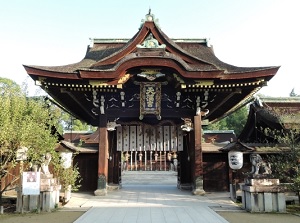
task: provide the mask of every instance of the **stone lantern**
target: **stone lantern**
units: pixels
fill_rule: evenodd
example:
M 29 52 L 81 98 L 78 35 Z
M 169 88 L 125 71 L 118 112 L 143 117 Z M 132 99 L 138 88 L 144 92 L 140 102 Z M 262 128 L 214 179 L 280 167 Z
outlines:
M 236 172 L 243 167 L 243 152 L 249 151 L 248 152 L 254 151 L 253 150 L 253 149 L 244 144 L 239 141 L 235 142 L 233 142 L 228 144 L 224 147 L 218 150 L 220 151 L 229 153 L 228 154 L 228 159 L 229 167 L 231 168 L 232 172 L 231 182 L 230 187 L 230 195 L 232 200 L 236 202 L 237 200 L 237 196 L 236 192 L 238 187 L 236 183 Z
M 73 153 L 74 151 L 70 149 L 66 148 L 62 145 L 56 149 L 56 152 L 58 152 L 61 160 L 61 166 L 65 169 L 71 168 L 72 166 L 72 161 Z M 66 186 L 62 187 L 63 197 L 63 201 L 64 203 L 68 202 L 71 198 L 71 185 Z M 66 143 L 65 141 L 64 143 Z

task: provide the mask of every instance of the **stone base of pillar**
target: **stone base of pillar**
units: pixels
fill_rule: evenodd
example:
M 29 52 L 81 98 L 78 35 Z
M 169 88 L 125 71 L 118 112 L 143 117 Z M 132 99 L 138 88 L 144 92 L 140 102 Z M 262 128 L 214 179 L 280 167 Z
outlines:
M 193 195 L 201 195 L 202 196 L 206 194 L 206 192 L 202 189 L 194 189 L 192 192 Z
M 201 176 L 202 177 L 197 177 L 195 181 L 195 185 L 193 190 L 192 193 L 194 195 L 205 195 L 206 192 L 204 191 L 203 186 L 203 177 Z
M 97 196 L 106 196 L 107 194 L 107 189 L 106 188 L 104 189 L 96 189 L 98 190 L 94 191 L 94 195 Z
M 108 192 L 109 191 L 113 191 L 118 190 L 122 188 L 122 186 L 120 183 L 119 185 L 115 184 L 108 184 L 107 187 Z
M 230 197 L 233 202 L 237 202 L 237 186 L 234 184 L 230 184 Z
M 191 191 L 193 188 L 192 184 L 186 183 L 188 184 L 181 184 L 177 186 L 179 188 L 177 189 L 183 190 L 187 190 Z
M 107 184 L 105 175 L 100 175 L 98 178 L 98 184 L 97 189 L 98 190 L 94 191 L 94 195 L 97 196 L 105 196 L 107 193 Z

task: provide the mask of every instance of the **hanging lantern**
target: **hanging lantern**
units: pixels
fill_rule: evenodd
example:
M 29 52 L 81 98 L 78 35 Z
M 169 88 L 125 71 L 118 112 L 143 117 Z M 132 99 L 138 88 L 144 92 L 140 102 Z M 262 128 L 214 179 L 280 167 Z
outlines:
M 229 165 L 231 169 L 236 170 L 241 169 L 243 165 L 243 153 L 240 151 L 229 151 L 228 153 L 228 157 Z

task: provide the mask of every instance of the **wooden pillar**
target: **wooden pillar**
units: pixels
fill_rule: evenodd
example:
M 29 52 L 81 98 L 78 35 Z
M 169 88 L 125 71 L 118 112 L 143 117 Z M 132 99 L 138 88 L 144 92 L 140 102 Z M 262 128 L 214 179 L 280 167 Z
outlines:
M 194 137 L 190 134 L 194 134 L 193 132 L 189 132 L 184 134 L 184 145 L 186 145 L 183 150 L 178 157 L 179 162 L 178 167 L 178 185 L 180 189 L 191 190 L 192 182 L 193 182 L 192 177 L 194 175 L 192 171 L 193 170 L 192 159 L 194 147 L 191 145 L 195 143 L 190 141 L 194 139 Z
M 108 134 L 106 124 L 107 126 L 107 119 L 106 115 L 100 115 L 99 132 L 99 140 L 98 161 L 98 181 L 97 190 L 93 193 L 97 196 L 103 196 L 107 194 L 108 171 Z
M 194 155 L 193 160 L 194 164 L 193 177 L 193 194 L 198 195 L 204 195 L 205 193 L 204 189 L 203 188 L 203 169 L 202 150 L 202 131 L 201 118 L 201 114 L 194 116 L 194 132 L 195 136 Z

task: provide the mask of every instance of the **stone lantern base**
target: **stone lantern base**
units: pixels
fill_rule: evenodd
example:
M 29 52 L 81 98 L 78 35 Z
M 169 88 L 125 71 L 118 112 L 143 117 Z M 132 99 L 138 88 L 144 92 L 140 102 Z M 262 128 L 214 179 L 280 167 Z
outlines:
M 245 181 L 245 185 L 241 185 L 242 195 L 242 200 L 243 208 L 250 212 L 286 212 L 286 206 L 284 188 L 280 187 L 279 183 L 279 179 L 266 179 L 266 176 L 257 174 L 257 175 L 249 176 Z
M 40 195 L 22 195 L 22 191 L 21 190 L 17 190 L 17 199 L 16 212 L 22 213 L 24 212 L 41 211 L 39 210 L 49 212 L 57 207 L 59 203 L 59 197 L 60 193 L 61 185 L 58 185 L 57 179 L 53 178 L 53 174 L 41 174 L 41 175 Z

